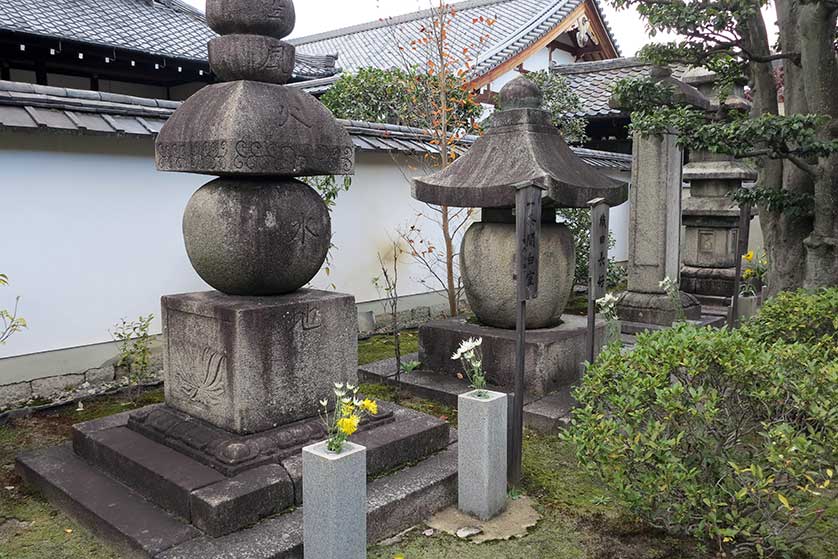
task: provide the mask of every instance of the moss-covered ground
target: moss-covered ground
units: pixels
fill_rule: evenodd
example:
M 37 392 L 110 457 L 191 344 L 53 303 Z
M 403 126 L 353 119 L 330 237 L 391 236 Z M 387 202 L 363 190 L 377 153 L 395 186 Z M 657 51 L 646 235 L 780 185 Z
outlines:
M 526 433 L 524 449 L 524 491 L 535 498 L 543 518 L 527 537 L 511 541 L 475 544 L 445 535 L 424 536 L 421 530 L 415 530 L 397 543 L 386 546 L 370 546 L 369 559 L 577 559 L 700 559 L 712 557 L 693 540 L 666 535 L 639 522 L 601 485 L 578 468 L 571 448 L 556 436 Z M 114 559 L 120 556 L 42 498 L 25 487 L 13 469 L 14 455 L 23 450 L 67 442 L 72 424 L 162 400 L 162 390 L 153 390 L 143 394 L 133 403 L 126 397 L 107 397 L 86 403 L 83 412 L 70 408 L 16 420 L 0 428 L 0 559 Z M 808 549 L 810 559 L 836 559 L 838 546 L 838 505 L 834 505 L 818 526 L 816 535 Z M 377 336 L 359 343 L 359 361 L 366 362 L 392 356 L 392 338 L 387 336 Z M 401 404 L 456 423 L 455 410 L 416 398 L 402 397 Z M 392 388 L 379 385 L 365 385 L 361 388 L 370 397 L 392 401 L 397 396 Z M 404 354 L 416 351 L 416 332 L 406 332 L 402 340 Z

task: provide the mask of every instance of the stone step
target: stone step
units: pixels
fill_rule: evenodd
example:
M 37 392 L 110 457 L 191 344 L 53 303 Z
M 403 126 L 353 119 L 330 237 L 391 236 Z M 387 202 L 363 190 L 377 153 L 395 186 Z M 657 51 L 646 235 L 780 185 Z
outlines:
M 302 485 L 302 471 L 298 452 L 279 463 L 267 463 L 231 476 L 227 476 L 171 447 L 157 442 L 127 427 L 128 413 L 76 424 L 73 429 L 73 440 L 76 453 L 95 467 L 128 486 L 161 508 L 179 516 L 213 536 L 222 536 L 301 503 Z M 423 413 L 390 404 L 382 404 L 379 410 L 391 412 L 391 421 L 357 433 L 352 440 L 367 447 L 367 470 L 370 476 L 393 470 L 404 464 L 416 462 L 447 447 L 449 443 L 449 427 L 446 422 Z
M 457 502 L 457 450 L 455 444 L 447 449 L 413 466 L 375 480 L 368 484 L 367 538 L 369 543 L 374 543 L 404 530 L 426 519 L 439 510 Z M 303 559 L 303 511 L 300 507 L 293 512 L 265 520 L 253 527 L 221 538 L 200 537 L 172 548 L 155 558 L 162 559 Z
M 135 490 L 160 507 L 187 520 L 191 520 L 190 497 L 193 491 L 226 480 L 224 475 L 174 450 L 153 441 L 125 427 L 116 427 L 80 434 L 74 434 L 74 442 L 86 437 L 84 444 L 74 444 L 77 454 L 99 469 Z
M 151 503 L 135 492 L 96 469 L 76 455 L 68 444 L 21 454 L 17 461 L 17 469 L 25 481 L 42 492 L 53 504 L 77 519 L 96 534 L 118 548 L 122 557 L 151 559 L 302 559 L 302 508 L 266 519 L 248 528 L 220 537 L 207 535 Z M 455 503 L 457 494 L 457 447 L 454 443 L 446 449 L 411 466 L 374 480 L 368 484 L 368 541 L 372 543 L 393 535 L 427 518 L 437 511 Z
M 17 457 L 16 470 L 28 484 L 36 488 L 54 505 L 75 518 L 99 536 L 117 547 L 125 557 L 154 557 L 171 548 L 201 536 L 198 530 L 149 502 L 140 495 L 92 467 L 74 453 L 70 444 L 24 453 Z
M 722 317 L 726 320 L 728 316 L 730 311 L 729 307 L 720 306 L 702 305 L 702 312 L 703 316 L 708 317 Z

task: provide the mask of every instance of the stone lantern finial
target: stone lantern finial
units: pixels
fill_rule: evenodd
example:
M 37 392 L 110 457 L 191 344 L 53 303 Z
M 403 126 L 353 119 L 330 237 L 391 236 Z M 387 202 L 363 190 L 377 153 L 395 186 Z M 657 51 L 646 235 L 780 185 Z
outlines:
M 543 101 L 543 95 L 539 87 L 533 82 L 521 76 L 503 86 L 499 94 L 501 107 L 505 110 L 524 108 L 540 109 Z

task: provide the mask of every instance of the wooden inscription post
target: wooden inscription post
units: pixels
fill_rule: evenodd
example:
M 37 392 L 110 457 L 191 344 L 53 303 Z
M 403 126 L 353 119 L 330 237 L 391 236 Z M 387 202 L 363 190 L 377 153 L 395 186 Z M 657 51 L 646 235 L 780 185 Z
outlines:
M 542 188 L 531 184 L 516 187 L 516 202 L 517 267 L 516 274 L 517 300 L 516 331 L 516 367 L 514 385 L 514 403 L 513 407 L 508 480 L 511 486 L 520 488 L 522 473 L 522 457 L 525 355 L 526 301 L 538 297 L 539 256 Z
M 605 295 L 607 287 L 607 280 L 609 237 L 609 207 L 605 202 L 605 198 L 597 198 L 587 202 L 591 212 L 589 266 L 588 305 L 588 352 L 589 362 L 593 363 L 596 356 L 596 301 Z

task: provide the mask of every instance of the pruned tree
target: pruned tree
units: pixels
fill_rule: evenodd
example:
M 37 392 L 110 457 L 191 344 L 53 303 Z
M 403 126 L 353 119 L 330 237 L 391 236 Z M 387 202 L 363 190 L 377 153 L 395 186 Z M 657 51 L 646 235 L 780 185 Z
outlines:
M 836 60 L 836 22 L 838 3 L 833 0 L 775 0 L 779 36 L 775 45 L 770 42 L 762 12 L 767 3 L 763 0 L 611 0 L 616 8 L 635 7 L 646 23 L 650 36 L 662 32 L 677 33 L 678 40 L 645 46 L 639 55 L 655 64 L 679 63 L 706 67 L 719 75 L 720 99 L 724 100 L 736 80 L 747 80 L 752 103 L 749 113 L 723 103 L 713 114 L 672 104 L 669 92 L 649 81 L 636 79 L 620 82 L 614 92 L 622 105 L 633 107 L 632 129 L 641 133 L 656 133 L 668 128 L 677 128 L 683 147 L 753 159 L 760 174 L 755 188 L 737 193 L 739 201 L 747 199 L 758 206 L 769 259 L 768 283 L 772 292 L 804 286 L 813 288 L 838 284 L 838 94 L 838 64 Z

